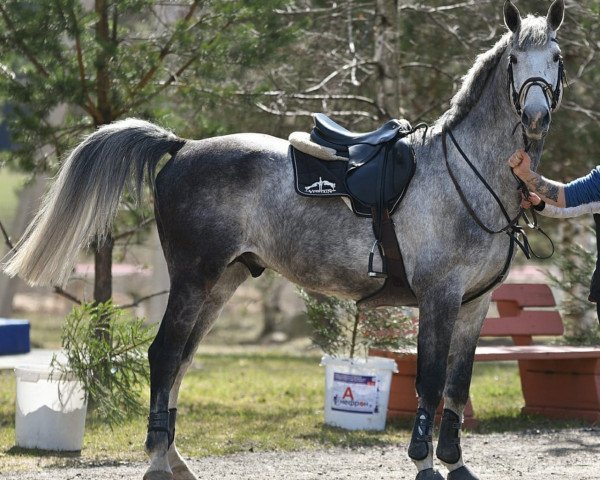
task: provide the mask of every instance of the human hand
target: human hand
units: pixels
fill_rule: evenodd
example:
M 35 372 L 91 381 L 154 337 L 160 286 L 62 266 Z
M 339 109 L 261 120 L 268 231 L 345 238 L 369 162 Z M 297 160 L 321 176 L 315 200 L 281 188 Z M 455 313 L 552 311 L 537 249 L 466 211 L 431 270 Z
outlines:
M 538 205 L 542 202 L 541 198 L 536 194 L 532 192 L 530 192 L 528 197 L 527 198 L 523 196 L 521 202 L 520 206 L 525 209 L 529 209 L 533 206 L 537 206 Z
M 518 177 L 524 180 L 528 178 L 529 174 L 531 171 L 531 159 L 527 153 L 523 149 L 519 149 L 509 158 L 508 162 L 510 166 Z
M 532 205 L 537 206 L 543 201 L 541 199 L 536 193 L 530 192 L 528 199 L 528 200 Z

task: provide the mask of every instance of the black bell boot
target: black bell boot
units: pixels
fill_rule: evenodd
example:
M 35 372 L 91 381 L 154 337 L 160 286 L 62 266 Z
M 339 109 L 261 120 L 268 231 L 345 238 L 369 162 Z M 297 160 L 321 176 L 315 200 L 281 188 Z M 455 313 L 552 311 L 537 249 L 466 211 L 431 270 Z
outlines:
M 427 469 L 420 471 L 416 477 L 416 480 L 444 480 L 444 477 L 437 471 L 432 468 L 428 469 Z
M 449 473 L 446 480 L 480 480 L 478 476 L 473 473 L 468 467 L 463 465 L 459 468 Z
M 413 460 L 423 460 L 428 457 L 430 445 L 432 442 L 432 438 L 433 422 L 430 416 L 426 410 L 418 408 L 408 452 L 409 457 Z M 430 477 L 422 477 L 426 479 Z M 422 480 L 418 477 L 419 480 Z

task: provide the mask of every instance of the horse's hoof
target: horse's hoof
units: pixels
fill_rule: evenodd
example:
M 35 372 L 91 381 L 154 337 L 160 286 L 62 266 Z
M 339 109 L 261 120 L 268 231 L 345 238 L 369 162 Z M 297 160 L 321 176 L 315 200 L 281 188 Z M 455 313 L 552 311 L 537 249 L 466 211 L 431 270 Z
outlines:
M 463 465 L 459 468 L 453 471 L 449 472 L 448 477 L 447 475 L 447 480 L 479 480 L 479 477 L 472 472 L 468 467 Z
M 173 480 L 173 475 L 169 472 L 165 471 L 154 470 L 150 471 L 147 471 L 144 475 L 143 480 Z
M 444 478 L 438 471 L 433 469 L 434 468 L 430 468 L 421 471 L 418 473 L 415 480 L 444 480 Z
M 173 467 L 172 468 L 173 476 L 173 480 L 198 480 L 198 479 L 193 472 L 189 470 L 188 465 L 183 464 Z

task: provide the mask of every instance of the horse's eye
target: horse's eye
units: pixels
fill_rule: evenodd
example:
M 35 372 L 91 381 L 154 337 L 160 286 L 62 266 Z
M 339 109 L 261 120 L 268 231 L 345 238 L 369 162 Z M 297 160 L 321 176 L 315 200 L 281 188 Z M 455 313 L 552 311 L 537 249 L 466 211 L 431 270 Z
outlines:
M 555 53 L 553 58 L 554 62 L 559 62 L 560 58 L 561 60 L 561 55 L 559 53 Z
M 515 55 L 510 55 L 509 59 L 512 64 L 517 64 L 517 59 Z

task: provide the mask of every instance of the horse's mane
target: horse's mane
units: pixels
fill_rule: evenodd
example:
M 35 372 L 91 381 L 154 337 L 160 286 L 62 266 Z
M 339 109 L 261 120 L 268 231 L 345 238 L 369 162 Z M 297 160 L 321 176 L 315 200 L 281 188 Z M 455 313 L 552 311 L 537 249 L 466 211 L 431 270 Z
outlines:
M 546 17 L 535 17 L 530 15 L 523 19 L 520 30 L 515 34 L 508 32 L 489 50 L 477 56 L 475 63 L 463 78 L 462 86 L 452 99 L 450 103 L 450 109 L 444 113 L 436 123 L 436 125 L 453 128 L 461 122 L 478 102 L 491 75 L 495 70 L 507 47 L 511 44 L 513 48 L 523 51 L 533 46 L 544 46 L 550 39 L 551 33 L 548 28 Z

